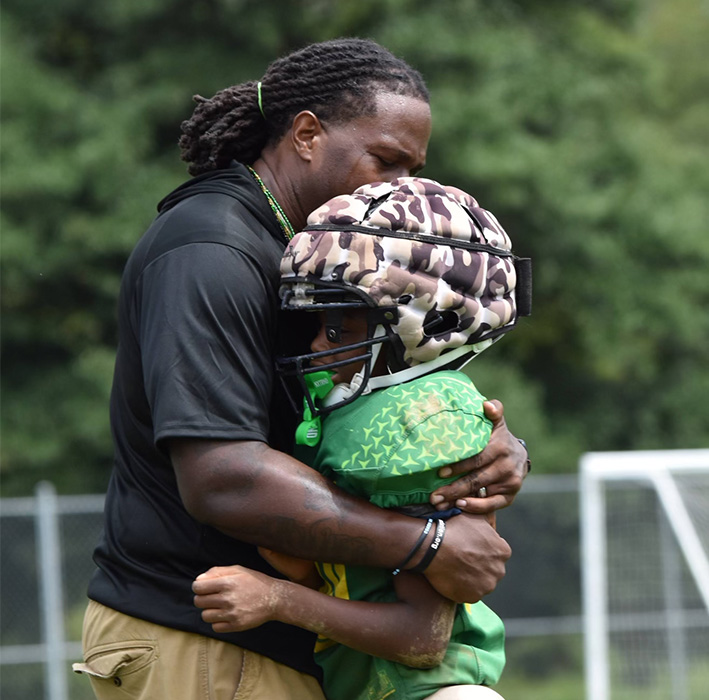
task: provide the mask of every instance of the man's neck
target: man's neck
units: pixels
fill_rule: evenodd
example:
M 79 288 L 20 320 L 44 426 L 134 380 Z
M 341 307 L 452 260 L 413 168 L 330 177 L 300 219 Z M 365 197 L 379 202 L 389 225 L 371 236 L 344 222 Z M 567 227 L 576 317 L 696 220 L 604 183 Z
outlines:
M 271 149 L 267 147 L 262 154 L 260 158 L 255 161 L 252 166 L 283 210 L 293 228 L 296 232 L 302 229 L 306 223 L 308 212 L 303 212 L 300 203 L 300 199 L 297 194 L 296 179 L 290 175 L 294 169 L 288 162 L 287 156 L 281 155 L 277 149 Z

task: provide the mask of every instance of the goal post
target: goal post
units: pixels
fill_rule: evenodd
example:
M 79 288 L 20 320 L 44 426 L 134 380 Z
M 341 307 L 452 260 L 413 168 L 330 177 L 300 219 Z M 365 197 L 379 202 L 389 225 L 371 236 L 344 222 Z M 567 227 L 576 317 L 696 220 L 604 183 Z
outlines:
M 586 700 L 653 700 L 693 700 L 694 685 L 701 686 L 704 694 L 709 683 L 709 449 L 586 453 L 580 462 L 581 563 L 582 571 Z

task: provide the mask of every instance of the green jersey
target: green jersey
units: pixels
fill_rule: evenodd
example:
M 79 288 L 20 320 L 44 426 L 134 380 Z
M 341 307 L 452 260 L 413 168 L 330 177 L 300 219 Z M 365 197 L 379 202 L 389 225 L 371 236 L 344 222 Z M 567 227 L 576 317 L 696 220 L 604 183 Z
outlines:
M 491 425 L 484 415 L 482 404 L 484 400 L 467 376 L 460 372 L 442 371 L 406 383 L 371 393 L 329 414 L 324 422 L 322 443 L 316 448 L 304 448 L 299 457 L 349 492 L 361 496 L 382 507 L 395 507 L 426 503 L 432 490 L 455 479 L 440 479 L 436 473 L 439 468 L 480 452 L 490 439 Z M 334 700 L 421 700 L 440 688 L 451 685 L 491 685 L 497 682 L 504 666 L 504 628 L 500 618 L 483 603 L 458 605 L 449 646 L 442 664 L 432 669 L 418 669 L 374 657 L 321 637 L 316 644 L 315 659 L 323 668 L 325 695 Z M 317 564 L 324 583 L 323 592 L 345 599 L 390 602 L 396 599 L 391 572 L 369 567 Z

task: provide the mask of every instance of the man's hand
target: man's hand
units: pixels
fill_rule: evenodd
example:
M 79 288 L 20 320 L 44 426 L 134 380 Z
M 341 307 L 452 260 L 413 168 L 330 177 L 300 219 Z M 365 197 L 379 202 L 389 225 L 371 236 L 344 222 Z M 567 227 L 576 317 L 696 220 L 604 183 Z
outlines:
M 508 429 L 504 417 L 503 404 L 495 399 L 484 403 L 485 415 L 493 422 L 493 429 L 489 443 L 481 453 L 439 470 L 439 476 L 445 478 L 454 475 L 462 475 L 459 479 L 432 492 L 430 501 L 439 510 L 445 510 L 454 506 L 468 513 L 479 514 L 488 513 L 509 506 L 522 486 L 522 482 L 528 471 L 528 455 L 526 450 Z M 485 491 L 481 494 L 480 489 L 484 487 Z
M 236 565 L 227 567 L 214 567 L 196 578 L 192 585 L 195 606 L 202 609 L 202 619 L 212 625 L 214 632 L 221 633 L 240 631 L 253 628 L 275 618 L 279 599 L 280 581 L 262 573 Z
M 459 603 L 474 603 L 495 589 L 498 582 L 505 574 L 505 563 L 511 555 L 511 550 L 507 542 L 498 535 L 485 516 L 463 514 L 447 520 L 444 540 L 439 550 L 424 574 L 433 587 L 442 595 Z

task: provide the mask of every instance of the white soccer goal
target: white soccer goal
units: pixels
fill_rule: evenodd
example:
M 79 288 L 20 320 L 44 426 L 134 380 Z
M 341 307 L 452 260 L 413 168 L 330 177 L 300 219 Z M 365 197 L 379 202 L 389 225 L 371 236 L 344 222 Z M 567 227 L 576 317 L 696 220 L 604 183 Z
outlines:
M 580 495 L 585 658 L 587 700 L 696 700 L 709 698 L 709 449 L 589 453 L 582 456 Z

